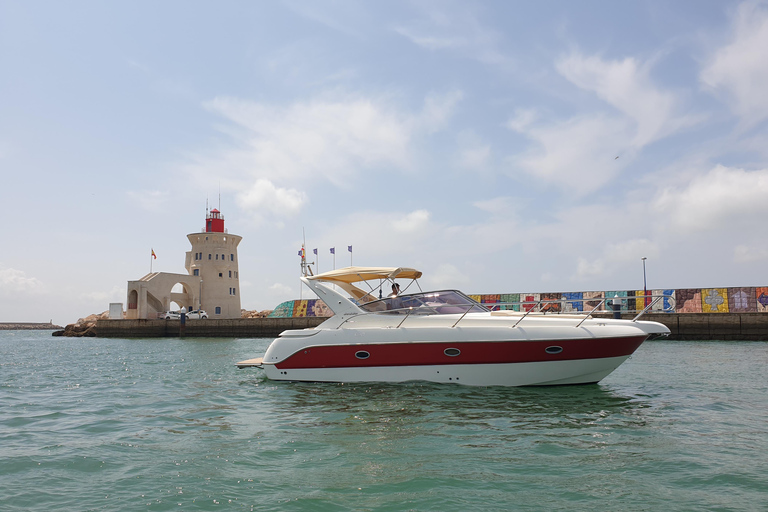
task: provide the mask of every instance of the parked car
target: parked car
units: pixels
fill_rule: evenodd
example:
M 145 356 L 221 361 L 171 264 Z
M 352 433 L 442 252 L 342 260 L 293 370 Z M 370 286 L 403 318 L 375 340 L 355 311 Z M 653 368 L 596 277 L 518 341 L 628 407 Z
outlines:
M 208 317 L 207 313 L 203 310 L 191 310 L 185 314 L 187 319 L 207 319 Z M 160 318 L 168 320 L 172 319 L 179 320 L 181 316 L 181 311 L 168 311 L 160 315 Z

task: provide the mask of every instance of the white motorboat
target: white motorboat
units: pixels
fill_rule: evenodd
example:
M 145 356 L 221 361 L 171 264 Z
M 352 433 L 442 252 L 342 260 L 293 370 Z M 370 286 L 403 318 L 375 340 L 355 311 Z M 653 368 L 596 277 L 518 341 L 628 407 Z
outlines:
M 481 386 L 519 386 L 581 384 L 596 383 L 616 369 L 649 337 L 669 335 L 669 329 L 660 323 L 644 321 L 594 317 L 590 314 L 554 314 L 534 310 L 491 310 L 456 290 L 423 292 L 417 284 L 422 272 L 409 268 L 375 267 L 348 267 L 301 279 L 335 314 L 316 328 L 285 331 L 270 344 L 263 358 L 241 362 L 238 366 L 260 366 L 269 378 L 275 380 L 327 382 L 385 382 L 424 381 Z M 383 298 L 383 288 L 395 283 L 409 281 L 400 294 Z

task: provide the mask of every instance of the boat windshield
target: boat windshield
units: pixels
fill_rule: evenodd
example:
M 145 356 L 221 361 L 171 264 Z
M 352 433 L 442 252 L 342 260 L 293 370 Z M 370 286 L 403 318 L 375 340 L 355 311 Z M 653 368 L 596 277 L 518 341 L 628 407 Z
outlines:
M 378 300 L 361 305 L 362 309 L 371 312 L 406 313 L 410 311 L 411 314 L 462 314 L 466 312 L 486 312 L 488 309 L 457 290 L 446 290 L 433 292 L 408 294 Z

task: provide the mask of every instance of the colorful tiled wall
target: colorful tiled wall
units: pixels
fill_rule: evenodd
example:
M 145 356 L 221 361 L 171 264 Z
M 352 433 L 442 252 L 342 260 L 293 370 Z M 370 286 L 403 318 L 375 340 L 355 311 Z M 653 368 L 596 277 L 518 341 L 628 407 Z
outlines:
M 303 300 L 293 300 L 284 302 L 278 305 L 267 317 L 277 317 L 281 318 L 292 317 L 329 317 L 334 314 L 321 299 L 305 299 Z
M 733 313 L 753 312 L 768 313 L 768 286 L 764 287 L 754 287 L 648 290 L 649 294 L 666 297 L 652 307 L 652 312 L 687 313 Z M 617 296 L 621 302 L 623 310 L 642 310 L 645 306 L 642 290 L 623 291 L 544 293 L 522 293 L 470 295 L 472 299 L 487 305 L 499 304 L 498 309 L 530 310 L 537 301 L 555 301 L 548 305 L 549 311 L 576 312 L 590 311 L 605 298 L 611 299 Z M 268 317 L 330 317 L 332 313 L 321 299 L 306 299 L 281 302 Z M 605 311 L 611 309 L 602 303 L 597 311 Z M 516 302 L 525 302 L 530 304 L 504 305 Z

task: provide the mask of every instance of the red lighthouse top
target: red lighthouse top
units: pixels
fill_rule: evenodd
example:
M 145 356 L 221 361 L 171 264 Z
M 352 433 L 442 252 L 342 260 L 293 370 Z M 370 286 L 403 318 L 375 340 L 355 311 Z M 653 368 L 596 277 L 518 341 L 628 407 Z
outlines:
M 206 232 L 218 232 L 222 233 L 225 232 L 224 225 L 224 218 L 222 214 L 216 209 L 211 209 L 206 218 Z

